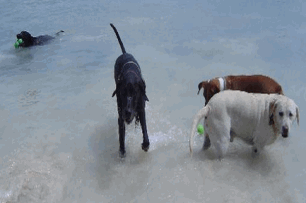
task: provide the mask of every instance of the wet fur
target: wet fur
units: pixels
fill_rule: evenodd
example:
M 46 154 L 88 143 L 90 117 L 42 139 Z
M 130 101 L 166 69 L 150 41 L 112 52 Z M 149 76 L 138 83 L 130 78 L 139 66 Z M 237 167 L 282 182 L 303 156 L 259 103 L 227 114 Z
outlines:
M 149 101 L 146 95 L 146 87 L 145 82 L 142 77 L 141 70 L 139 65 L 135 58 L 130 54 L 126 52 L 118 32 L 114 25 L 110 24 L 114 31 L 116 35 L 121 48 L 123 54 L 118 57 L 115 64 L 114 79 L 115 77 L 116 88 L 112 96 L 116 95 L 117 99 L 118 116 L 119 134 L 119 142 L 120 146 L 119 148 L 120 156 L 124 157 L 126 152 L 125 147 L 125 123 L 130 124 L 135 117 L 135 123 L 136 125 L 140 122 L 142 129 L 143 137 L 142 150 L 147 151 L 150 145 L 149 140 L 147 133 L 146 121 L 145 114 L 145 102 Z
M 237 90 L 244 91 L 250 93 L 265 93 L 269 94 L 274 93 L 284 95 L 281 85 L 279 84 L 273 79 L 267 76 L 261 75 L 230 75 L 223 77 L 224 81 L 225 79 L 226 89 L 231 90 Z M 220 83 L 218 79 L 219 78 L 215 78 L 207 81 L 203 81 L 198 84 L 198 95 L 202 88 L 204 89 L 203 94 L 205 101 L 205 106 L 212 97 L 216 94 L 220 92 Z M 210 141 L 208 133 L 205 138 L 204 146 L 204 150 L 210 147 Z
M 23 41 L 24 42 L 19 45 L 22 47 L 27 47 L 39 45 L 43 45 L 48 43 L 54 39 L 56 38 L 48 35 L 43 35 L 35 37 L 33 37 L 30 33 L 26 31 L 23 31 L 16 35 L 17 40 L 18 39 L 22 39 Z M 55 34 L 57 35 L 62 32 L 65 32 L 61 30 Z
M 190 134 L 190 152 L 192 153 L 193 138 L 194 138 L 196 127 L 200 120 L 204 118 L 205 133 L 210 135 L 210 138 L 212 143 L 216 149 L 216 153 L 219 159 L 223 157 L 227 151 L 230 142 L 236 137 L 240 138 L 246 143 L 253 146 L 253 152 L 257 153 L 261 151 L 265 145 L 271 145 L 281 134 L 285 139 L 289 134 L 291 125 L 295 119 L 299 125 L 299 110 L 294 101 L 285 96 L 276 94 L 255 94 L 239 91 L 225 90 L 212 97 L 208 104 L 200 110 L 194 118 Z

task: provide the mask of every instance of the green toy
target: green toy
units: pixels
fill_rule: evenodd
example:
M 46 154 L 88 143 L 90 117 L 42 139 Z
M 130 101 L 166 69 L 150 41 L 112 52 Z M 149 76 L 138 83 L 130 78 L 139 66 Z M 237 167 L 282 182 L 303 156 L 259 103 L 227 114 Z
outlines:
M 22 45 L 23 41 L 22 39 L 17 39 L 15 43 L 14 42 L 14 47 L 17 48 L 20 46 L 21 43 Z
M 197 130 L 200 135 L 204 134 L 204 128 L 202 124 L 200 124 L 197 126 Z

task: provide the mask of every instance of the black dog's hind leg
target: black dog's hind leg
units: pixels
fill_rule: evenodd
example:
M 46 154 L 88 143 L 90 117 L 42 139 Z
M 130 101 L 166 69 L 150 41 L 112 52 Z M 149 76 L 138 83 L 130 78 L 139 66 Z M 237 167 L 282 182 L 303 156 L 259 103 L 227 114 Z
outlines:
M 144 108 L 143 110 L 139 112 L 139 116 L 140 122 L 142 128 L 143 138 L 142 149 L 147 152 L 149 148 L 149 144 L 150 145 L 148 136 L 147 132 L 146 121 Z

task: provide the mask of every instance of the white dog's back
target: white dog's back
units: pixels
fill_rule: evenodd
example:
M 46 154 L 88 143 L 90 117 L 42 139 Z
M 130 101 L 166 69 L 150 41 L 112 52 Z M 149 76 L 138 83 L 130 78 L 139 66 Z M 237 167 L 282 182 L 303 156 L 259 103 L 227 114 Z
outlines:
M 269 121 L 269 105 L 272 100 L 280 96 L 275 94 L 260 94 L 248 93 L 241 91 L 233 91 L 229 90 L 221 93 L 216 94 L 211 100 L 208 104 L 210 107 L 212 114 L 208 117 L 207 122 L 216 122 L 216 120 L 220 122 L 230 122 L 232 128 L 234 132 L 240 135 L 249 135 L 249 132 L 253 131 L 261 124 L 253 122 L 265 122 L 267 125 Z M 230 121 L 225 120 L 230 118 Z

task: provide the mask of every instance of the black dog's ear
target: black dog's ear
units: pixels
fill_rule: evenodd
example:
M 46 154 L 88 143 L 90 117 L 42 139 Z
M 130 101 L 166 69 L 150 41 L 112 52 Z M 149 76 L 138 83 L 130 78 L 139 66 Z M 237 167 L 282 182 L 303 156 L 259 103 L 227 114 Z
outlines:
M 146 94 L 143 95 L 145 101 L 149 101 L 148 96 L 147 98 Z
M 31 34 L 30 33 L 26 31 L 22 31 L 20 34 L 22 37 L 23 38 L 30 40 L 33 38 Z
M 143 97 L 145 101 L 149 101 L 149 100 L 146 94 L 146 86 L 144 81 L 142 79 L 141 82 L 139 84 L 140 89 L 143 95 Z
M 113 93 L 112 96 L 113 97 L 118 94 L 118 90 L 120 89 L 121 83 L 120 81 L 117 85 L 116 83 L 116 88 Z
M 112 97 L 114 97 L 117 93 L 117 89 L 113 92 Z

